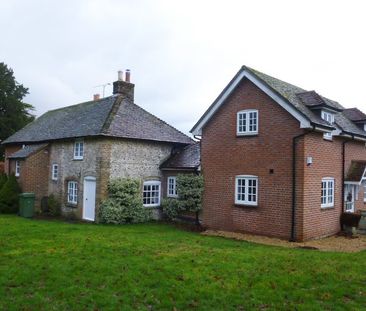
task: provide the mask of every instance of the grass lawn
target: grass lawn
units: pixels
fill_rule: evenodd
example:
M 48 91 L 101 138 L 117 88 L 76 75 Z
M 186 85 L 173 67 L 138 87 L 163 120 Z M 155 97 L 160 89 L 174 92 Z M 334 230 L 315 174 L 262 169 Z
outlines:
M 108 226 L 89 224 L 71 224 L 55 221 L 29 220 L 11 216 L 0 216 L 0 310 L 117 310 L 185 310 L 189 309 L 204 310 L 248 310 L 252 309 L 299 310 L 360 310 L 366 308 L 366 252 L 350 254 L 320 252 L 312 250 L 280 248 L 214 237 L 201 236 L 196 233 L 181 231 L 169 225 L 155 224 Z

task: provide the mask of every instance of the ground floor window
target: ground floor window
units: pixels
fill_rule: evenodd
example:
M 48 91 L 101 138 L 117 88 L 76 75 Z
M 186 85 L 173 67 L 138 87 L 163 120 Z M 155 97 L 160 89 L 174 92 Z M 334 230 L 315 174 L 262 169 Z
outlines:
M 172 177 L 168 177 L 167 185 L 168 191 L 167 197 L 177 197 L 177 192 L 176 181 L 176 177 L 174 176 L 170 176 Z
M 77 204 L 78 190 L 78 183 L 74 181 L 69 181 L 68 184 L 68 194 L 67 199 L 68 203 L 75 204 Z
M 324 208 L 329 207 L 333 207 L 334 205 L 334 178 L 324 178 L 322 179 L 321 188 L 321 207 Z
M 236 177 L 235 200 L 236 205 L 237 204 L 250 205 L 256 206 L 258 201 L 258 178 L 257 176 L 245 175 L 238 175 Z
M 160 204 L 160 191 L 161 185 L 160 181 L 145 181 L 143 185 L 143 205 L 147 207 L 152 207 L 159 206 Z

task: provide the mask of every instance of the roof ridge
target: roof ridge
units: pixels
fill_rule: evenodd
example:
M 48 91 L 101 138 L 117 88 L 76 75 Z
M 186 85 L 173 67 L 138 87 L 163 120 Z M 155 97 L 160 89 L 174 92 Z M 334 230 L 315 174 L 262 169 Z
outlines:
M 82 105 L 95 103 L 99 101 L 102 101 L 110 98 L 114 96 L 112 95 L 110 96 L 101 98 L 97 100 L 91 100 L 75 104 L 67 106 L 54 109 L 52 109 L 47 111 L 42 115 L 40 116 L 43 116 L 48 113 L 50 112 L 54 112 L 62 110 L 65 110 L 69 108 L 73 108 L 77 106 L 81 106 Z

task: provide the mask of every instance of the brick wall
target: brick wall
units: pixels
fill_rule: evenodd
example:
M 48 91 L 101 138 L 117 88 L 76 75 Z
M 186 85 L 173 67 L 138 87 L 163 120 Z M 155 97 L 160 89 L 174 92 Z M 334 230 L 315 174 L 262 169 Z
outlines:
M 32 155 L 25 159 L 18 159 L 20 163 L 20 175 L 17 179 L 23 193 L 24 192 L 32 192 L 36 194 L 35 201 L 35 208 L 39 209 L 41 205 L 41 200 L 43 197 L 48 195 L 48 184 L 49 162 L 49 150 L 45 148 Z M 15 159 L 9 159 L 5 162 L 8 162 L 9 172 L 15 175 Z M 7 147 L 6 152 L 10 150 Z M 12 152 L 7 154 L 14 153 Z
M 302 133 L 298 122 L 286 111 L 248 80 L 244 80 L 213 117 L 203 130 L 201 148 L 202 168 L 205 181 L 203 217 L 204 225 L 213 228 L 218 228 L 227 230 L 244 231 L 271 236 L 289 238 L 291 229 L 292 171 L 292 137 Z M 235 175 L 255 175 L 259 177 L 258 203 L 257 207 L 234 206 Z M 251 137 L 236 137 L 236 120 L 237 112 L 244 109 L 259 109 L 259 135 Z
M 304 133 L 299 127 L 299 123 L 282 108 L 250 82 L 245 79 L 226 102 L 212 118 L 203 130 L 201 148 L 202 168 L 205 180 L 203 220 L 205 226 L 227 230 L 242 231 L 289 239 L 291 231 L 292 189 L 292 141 L 294 136 Z M 297 240 L 306 240 L 336 234 L 340 229 L 339 216 L 343 210 L 342 186 L 342 147 L 344 138 L 334 137 L 332 141 L 324 140 L 322 133 L 312 132 L 298 139 L 296 147 L 296 224 L 295 231 Z M 254 175 L 259 177 L 258 207 L 238 206 L 234 205 L 235 175 Z M 236 120 L 237 112 L 244 109 L 259 109 L 259 135 L 250 137 L 236 137 Z M 346 174 L 352 160 L 366 160 L 365 142 L 351 141 L 346 144 L 345 155 L 345 172 Z M 335 194 L 334 207 L 321 209 L 321 182 L 323 177 L 331 177 L 335 179 Z M 364 200 L 364 187 L 361 185 L 355 205 L 356 209 L 365 208 Z M 313 157 L 313 165 L 306 166 L 306 157 Z M 272 168 L 273 174 L 269 173 Z

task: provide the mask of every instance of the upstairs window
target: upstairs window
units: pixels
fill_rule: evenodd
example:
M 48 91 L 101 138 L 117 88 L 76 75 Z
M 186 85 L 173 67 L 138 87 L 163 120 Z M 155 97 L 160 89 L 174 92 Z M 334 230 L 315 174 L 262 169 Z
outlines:
M 321 118 L 330 124 L 334 124 L 334 114 L 327 111 L 322 110 L 321 113 Z M 330 132 L 326 132 L 328 133 L 324 133 L 323 137 L 328 140 L 332 140 L 332 133 Z
M 74 181 L 69 181 L 68 184 L 68 191 L 67 202 L 73 204 L 77 204 L 78 194 L 78 183 Z
M 145 181 L 143 185 L 143 205 L 146 207 L 155 207 L 160 206 L 160 185 L 161 185 L 160 181 Z
M 253 135 L 258 134 L 258 110 L 242 110 L 244 111 L 239 111 L 237 114 L 237 135 Z
M 334 178 L 324 178 L 322 179 L 321 188 L 321 208 L 333 207 L 334 205 Z
M 175 197 L 179 196 L 177 195 L 176 178 L 176 177 L 168 177 L 168 182 L 167 180 L 168 186 L 167 184 L 168 191 L 167 196 L 170 197 Z
M 58 164 L 53 164 L 52 167 L 52 180 L 56 181 L 57 179 L 58 181 Z
M 15 163 L 15 176 L 18 177 L 20 176 L 20 161 L 16 160 Z
M 247 205 L 251 205 L 256 206 L 258 201 L 258 176 L 240 175 L 236 177 L 235 202 L 236 204 Z
M 82 160 L 83 159 L 84 151 L 84 142 L 81 140 L 77 140 L 79 141 L 75 141 L 74 146 L 74 159 L 78 160 Z

